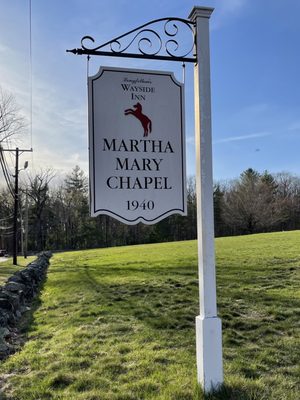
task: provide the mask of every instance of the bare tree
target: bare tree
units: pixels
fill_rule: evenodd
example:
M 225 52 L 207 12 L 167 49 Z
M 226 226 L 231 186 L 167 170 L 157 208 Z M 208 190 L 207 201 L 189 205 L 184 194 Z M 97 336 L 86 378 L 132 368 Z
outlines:
M 21 115 L 20 109 L 17 105 L 14 97 L 11 93 L 5 92 L 0 88 L 0 144 L 6 140 L 21 133 L 25 125 L 25 118 Z
M 279 194 L 280 191 L 278 183 L 274 177 L 266 171 L 262 174 L 250 168 L 242 173 L 238 181 L 232 182 L 231 187 L 227 188 L 224 198 L 223 216 L 226 223 L 233 230 L 232 234 L 261 232 L 270 231 L 279 228 L 287 219 L 283 200 Z
M 9 194 L 8 189 L 1 188 L 0 191 L 0 248 L 8 250 L 12 250 L 10 248 L 11 243 L 11 239 L 13 232 L 13 199 Z
M 55 176 L 54 172 L 51 168 L 44 170 L 42 170 L 34 176 L 29 176 L 29 185 L 28 194 L 31 199 L 31 208 L 30 206 L 31 215 L 30 215 L 32 231 L 34 239 L 34 247 L 38 250 L 43 250 L 46 241 L 48 226 L 46 211 L 47 209 L 47 204 L 49 200 L 49 184 Z
M 278 185 L 278 196 L 281 202 L 282 211 L 286 217 L 284 222 L 282 225 L 282 229 L 300 229 L 300 178 L 297 176 L 295 176 L 288 172 L 281 172 L 275 175 L 276 181 Z

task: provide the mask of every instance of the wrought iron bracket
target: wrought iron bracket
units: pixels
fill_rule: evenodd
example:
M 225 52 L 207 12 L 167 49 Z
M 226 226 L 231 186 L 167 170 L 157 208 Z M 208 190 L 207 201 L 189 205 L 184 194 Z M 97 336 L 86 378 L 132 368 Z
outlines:
M 84 36 L 81 40 L 81 48 L 77 48 L 65 51 L 80 55 L 91 55 L 117 57 L 138 58 L 145 59 L 190 62 L 197 63 L 196 46 L 195 23 L 185 19 L 169 17 L 153 20 L 107 42 L 101 45 L 95 47 L 89 46 L 85 43 L 93 44 L 95 41 L 93 37 L 89 36 Z

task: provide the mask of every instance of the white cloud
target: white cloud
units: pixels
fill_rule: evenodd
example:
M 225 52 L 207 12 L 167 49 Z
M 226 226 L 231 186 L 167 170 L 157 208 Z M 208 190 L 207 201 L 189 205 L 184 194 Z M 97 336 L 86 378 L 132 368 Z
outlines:
M 229 18 L 233 16 L 235 16 L 242 12 L 242 11 L 245 7 L 248 1 L 249 0 L 217 0 L 212 4 L 215 6 L 215 10 L 211 22 L 211 26 L 213 30 L 222 27 L 225 21 Z
M 0 53 L 3 53 L 1 52 L 6 53 L 7 53 L 9 49 L 9 48 L 1 43 L 0 44 Z
M 291 124 L 290 125 L 288 128 L 290 131 L 299 131 L 300 129 L 300 121 L 297 121 Z
M 239 11 L 240 9 L 244 7 L 247 1 L 248 0 L 223 0 L 219 2 L 218 2 L 220 9 L 222 13 L 231 13 Z
M 194 136 L 186 136 L 186 144 L 190 145 L 194 145 L 195 144 L 195 140 Z
M 55 84 L 49 79 L 42 77 L 40 73 L 33 76 L 33 91 L 32 96 L 33 100 L 32 119 L 32 144 L 30 132 L 30 91 L 29 68 L 24 68 L 24 64 L 20 60 L 21 55 L 19 55 L 11 49 L 8 49 L 10 56 L 10 61 L 0 66 L 1 85 L 4 90 L 8 91 L 14 95 L 17 103 L 27 119 L 26 135 L 22 137 L 22 148 L 28 148 L 33 147 L 33 155 L 25 155 L 30 163 L 31 168 L 37 170 L 51 167 L 59 171 L 69 171 L 77 164 L 87 172 L 87 110 L 84 98 L 70 95 L 67 91 Z M 0 52 L 6 47 L 0 44 Z M 13 142 L 10 147 L 14 147 Z
M 213 144 L 225 143 L 237 141 L 241 141 L 246 140 L 259 138 L 269 136 L 272 134 L 269 132 L 257 132 L 259 133 L 247 134 L 248 135 L 233 136 L 221 139 L 218 139 L 213 142 Z
M 64 174 L 65 172 L 69 172 L 77 165 L 87 173 L 88 171 L 88 164 L 87 155 L 76 153 L 67 152 L 63 149 L 59 149 L 55 152 L 46 148 L 41 147 L 38 151 L 33 152 L 33 160 L 30 160 L 30 156 L 27 156 L 28 160 L 29 160 L 30 170 L 36 171 L 40 169 L 46 169 L 50 168 L 59 173 Z

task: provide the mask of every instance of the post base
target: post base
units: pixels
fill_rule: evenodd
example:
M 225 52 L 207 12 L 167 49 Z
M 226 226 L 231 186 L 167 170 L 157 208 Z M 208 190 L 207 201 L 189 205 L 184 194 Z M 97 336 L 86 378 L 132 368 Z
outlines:
M 222 332 L 221 319 L 217 317 L 208 317 L 196 316 L 196 345 L 197 367 L 197 373 L 198 381 L 202 386 L 203 390 L 210 393 L 213 389 L 217 389 L 223 382 L 223 373 L 222 350 Z

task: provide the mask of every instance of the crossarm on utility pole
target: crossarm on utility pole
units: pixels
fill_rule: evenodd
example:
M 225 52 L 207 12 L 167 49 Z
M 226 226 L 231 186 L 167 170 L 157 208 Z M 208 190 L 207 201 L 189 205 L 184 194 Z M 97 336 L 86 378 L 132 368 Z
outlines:
M 20 171 L 19 168 L 19 155 L 24 152 L 31 152 L 33 151 L 32 147 L 31 149 L 19 149 L 18 147 L 15 149 L 5 149 L 1 148 L 1 151 L 15 152 L 15 159 L 16 157 L 15 166 L 15 174 L 12 176 L 15 178 L 14 195 L 14 217 L 13 222 L 14 220 L 13 227 L 13 265 L 17 265 L 17 260 L 18 238 L 18 216 L 19 198 L 19 194 L 18 175 Z M 28 164 L 29 163 L 24 167 L 26 168 Z

